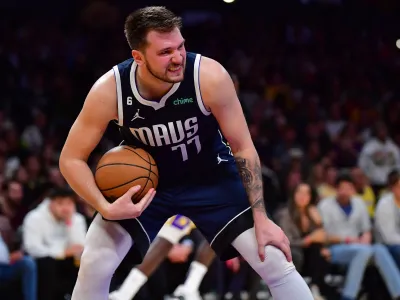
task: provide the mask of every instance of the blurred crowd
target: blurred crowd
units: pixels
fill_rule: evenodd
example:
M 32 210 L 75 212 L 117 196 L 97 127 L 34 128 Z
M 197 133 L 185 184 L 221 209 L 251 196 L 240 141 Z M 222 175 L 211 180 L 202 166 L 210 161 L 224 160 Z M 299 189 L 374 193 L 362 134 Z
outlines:
M 198 22 L 186 22 L 183 29 L 188 49 L 219 60 L 231 73 L 246 115 L 251 133 L 262 160 L 266 203 L 270 213 L 291 239 L 296 266 L 314 289 L 329 290 L 327 277 L 337 273 L 344 277 L 342 296 L 352 299 L 366 287 L 369 294 L 373 293 L 363 281 L 364 274 L 375 268 L 368 277 L 377 279 L 383 288 L 371 299 L 394 299 L 400 296 L 400 274 L 398 269 L 400 258 L 400 148 L 400 101 L 398 87 L 400 76 L 400 57 L 395 46 L 394 29 L 399 22 L 377 9 L 358 14 L 339 7 L 331 8 L 328 15 L 325 8 L 303 7 L 297 14 L 287 11 L 287 15 L 266 14 L 243 21 L 234 13 L 216 19 L 215 14 L 198 13 Z M 98 77 L 129 56 L 129 49 L 124 39 L 122 26 L 127 10 L 111 1 L 89 1 L 71 16 L 62 12 L 44 14 L 40 18 L 32 14 L 0 13 L 0 80 L 2 88 L 0 107 L 0 293 L 16 299 L 16 290 L 23 299 L 64 299 L 71 291 L 79 264 L 85 234 L 94 211 L 69 190 L 58 168 L 58 156 L 69 129 L 78 113 L 91 86 Z M 242 290 L 252 290 L 257 278 L 239 258 L 221 266 L 230 276 L 220 275 L 220 267 L 210 268 L 210 278 L 225 279 L 223 284 L 215 280 L 205 280 L 204 292 L 212 290 L 231 292 L 238 298 Z M 111 125 L 89 162 L 93 168 L 101 153 L 120 142 L 116 126 Z M 185 255 L 184 264 L 190 261 L 193 249 Z M 341 265 L 345 269 L 333 270 L 331 265 Z

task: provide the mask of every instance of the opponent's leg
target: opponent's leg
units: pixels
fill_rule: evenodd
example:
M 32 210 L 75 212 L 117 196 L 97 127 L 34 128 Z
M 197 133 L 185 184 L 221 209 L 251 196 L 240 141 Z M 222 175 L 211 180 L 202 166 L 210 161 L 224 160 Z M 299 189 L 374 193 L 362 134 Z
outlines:
M 110 282 L 116 269 L 131 247 L 132 245 L 132 240 L 128 232 L 117 223 L 103 220 L 99 213 L 94 219 L 90 226 L 86 236 L 84 251 L 81 258 L 80 268 L 76 284 L 72 296 L 71 300 L 80 300 L 87 299 L 108 300 Z
M 236 249 L 265 282 L 268 286 L 274 299 L 279 300 L 293 299 L 312 300 L 313 297 L 309 288 L 297 270 L 292 262 L 288 262 L 282 251 L 272 246 L 266 246 L 265 248 L 266 254 L 264 262 L 260 261 L 257 250 L 258 248 L 254 228 L 251 228 L 244 232 L 235 239 L 232 244 Z
M 133 268 L 119 289 L 110 294 L 110 300 L 131 300 L 137 293 L 143 285 L 147 282 L 148 278 L 158 267 L 165 259 L 173 245 L 178 243 L 181 239 L 191 231 L 191 221 L 185 217 L 180 215 L 178 215 L 169 219 L 160 230 L 156 238 L 152 244 L 143 261 L 139 266 Z
M 184 284 L 189 290 L 198 290 L 203 279 L 215 257 L 215 253 L 210 246 L 208 242 L 204 239 L 197 251 L 195 259 L 191 264 L 188 274 L 187 278 Z
M 173 243 L 161 237 L 157 237 L 152 244 L 143 261 L 140 265 L 132 269 L 129 274 L 124 281 L 119 289 L 110 294 L 109 300 L 130 300 L 134 298 L 140 289 L 147 281 L 149 277 L 159 266 L 165 259 L 165 258 L 172 247 Z
M 195 294 L 199 294 L 199 288 L 202 281 L 215 257 L 215 253 L 212 249 L 207 241 L 203 237 L 203 240 L 198 249 L 196 253 L 195 260 L 191 264 L 185 281 L 182 285 L 178 286 L 174 293 L 174 296 L 180 296 L 185 297 L 189 299 L 188 295 Z

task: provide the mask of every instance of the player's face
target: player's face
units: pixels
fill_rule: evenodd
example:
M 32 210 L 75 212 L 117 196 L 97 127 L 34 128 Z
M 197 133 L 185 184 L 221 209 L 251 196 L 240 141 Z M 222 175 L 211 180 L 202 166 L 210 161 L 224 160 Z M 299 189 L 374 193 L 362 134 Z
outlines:
M 172 32 L 165 33 L 154 31 L 150 31 L 147 36 L 147 40 L 148 44 L 144 54 L 144 64 L 150 74 L 163 81 L 171 83 L 181 82 L 184 78 L 184 74 L 186 59 L 186 52 L 184 44 L 184 40 L 179 29 L 175 28 Z

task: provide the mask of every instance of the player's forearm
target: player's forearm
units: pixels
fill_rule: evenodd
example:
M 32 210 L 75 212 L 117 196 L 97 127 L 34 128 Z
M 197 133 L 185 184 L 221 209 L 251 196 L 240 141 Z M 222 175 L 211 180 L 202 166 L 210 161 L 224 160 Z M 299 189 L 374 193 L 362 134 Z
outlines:
M 77 159 L 64 158 L 60 158 L 60 170 L 66 180 L 73 190 L 99 212 L 103 212 L 106 208 L 109 203 L 107 201 L 99 190 L 95 182 L 92 172 L 85 161 Z
M 263 184 L 262 177 L 260 160 L 258 155 L 255 149 L 250 149 L 252 150 L 247 150 L 238 152 L 234 154 L 239 173 L 242 179 L 243 184 L 246 190 L 253 212 L 254 218 L 261 217 L 266 217 L 266 210 L 264 202 L 263 193 Z

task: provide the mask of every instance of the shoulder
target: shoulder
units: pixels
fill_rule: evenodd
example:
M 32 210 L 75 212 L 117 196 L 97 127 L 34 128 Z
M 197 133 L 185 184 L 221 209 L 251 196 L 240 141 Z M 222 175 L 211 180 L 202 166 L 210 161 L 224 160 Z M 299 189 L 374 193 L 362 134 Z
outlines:
M 111 69 L 96 80 L 91 89 L 92 94 L 93 93 L 100 93 L 106 96 L 111 96 L 115 98 L 116 98 L 116 78 L 115 73 L 113 69 Z
M 76 212 L 74 215 L 74 222 L 75 224 L 82 223 L 86 223 L 85 217 L 80 213 Z
M 351 199 L 353 205 L 362 206 L 362 207 L 366 207 L 366 204 L 364 200 L 359 196 L 353 196 Z
M 393 149 L 397 150 L 399 149 L 395 142 L 393 140 L 389 139 L 387 141 L 388 146 Z
M 316 206 L 313 205 L 309 207 L 309 212 L 310 216 L 313 220 L 313 221 L 317 223 L 321 223 L 321 217 L 318 210 Z
M 274 218 L 277 219 L 284 219 L 289 217 L 290 215 L 289 210 L 287 206 L 280 208 L 274 213 Z
M 117 90 L 116 77 L 114 72 L 115 71 L 111 69 L 100 77 L 93 85 L 88 94 L 85 101 L 84 106 L 84 111 L 88 113 L 85 114 L 86 117 L 103 118 L 109 121 L 117 118 Z
M 373 139 L 368 140 L 364 145 L 362 149 L 363 152 L 367 152 L 374 151 L 378 144 L 375 138 L 371 138 Z
M 220 63 L 213 59 L 202 56 L 199 69 L 199 83 L 202 96 L 206 106 L 211 106 L 216 104 L 221 105 L 228 105 L 230 102 L 230 100 L 237 98 L 236 91 L 231 77 L 227 70 Z
M 371 186 L 370 187 L 369 185 L 365 187 L 364 192 L 364 197 L 373 198 L 375 198 L 375 195 L 373 190 Z
M 393 197 L 391 193 L 384 195 L 378 202 L 376 207 L 376 211 L 378 211 L 386 208 L 391 206 L 393 203 Z
M 319 210 L 323 210 L 324 211 L 331 208 L 335 203 L 334 204 L 335 198 L 333 197 L 329 197 L 321 199 L 317 206 Z
M 27 214 L 24 219 L 24 224 L 29 224 L 33 222 L 38 222 L 42 223 L 44 220 L 43 216 L 41 216 L 39 209 L 40 208 L 36 208 L 27 213 Z
M 205 56 L 201 56 L 199 71 L 201 81 L 210 85 L 217 85 L 224 81 L 228 79 L 231 80 L 230 76 L 226 69 L 217 61 L 211 58 Z

